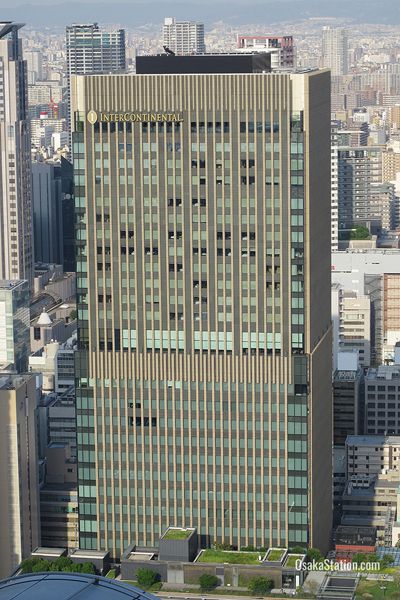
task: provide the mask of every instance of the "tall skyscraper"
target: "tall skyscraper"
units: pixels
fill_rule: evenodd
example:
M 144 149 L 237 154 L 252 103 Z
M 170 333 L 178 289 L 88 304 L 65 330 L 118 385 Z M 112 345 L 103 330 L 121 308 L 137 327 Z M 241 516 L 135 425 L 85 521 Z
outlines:
M 72 79 L 72 105 L 76 187 L 79 348 L 76 361 L 79 482 L 80 545 L 84 548 L 108 548 L 116 558 L 132 542 L 152 546 L 168 525 L 197 526 L 203 543 L 224 542 L 244 547 L 311 545 L 327 550 L 331 523 L 331 449 L 332 431 L 330 277 L 330 73 L 326 72 L 271 74 L 260 63 L 262 55 L 244 63 L 242 54 L 223 58 L 230 65 L 237 59 L 238 74 L 227 74 L 223 59 L 207 55 L 193 58 L 193 67 L 204 73 L 204 61 L 209 65 L 207 74 L 173 74 L 183 58 L 159 56 L 160 75 L 146 75 L 146 64 L 153 74 L 157 57 L 138 58 L 139 75 L 78 77 Z M 250 72 L 250 64 L 258 65 L 259 72 Z
M 346 75 L 348 72 L 348 33 L 346 29 L 338 28 L 332 28 L 327 26 L 323 28 L 322 47 L 322 56 L 323 66 L 330 69 L 332 76 Z
M 175 18 L 169 17 L 164 19 L 163 34 L 163 44 L 178 55 L 198 54 L 202 54 L 206 52 L 204 37 L 204 24 L 202 23 L 187 21 L 177 21 Z
M 10 22 L 0 22 L 0 195 L 0 280 L 16 280 L 27 279 L 31 286 L 33 279 L 32 218 L 30 180 L 31 165 L 30 150 L 29 127 L 27 119 L 27 91 L 26 66 L 22 54 L 22 42 L 18 36 L 18 31 L 24 25 Z
M 291 68 L 295 67 L 295 49 L 293 36 L 247 35 L 237 35 L 237 48 L 243 52 L 252 52 L 256 51 L 263 52 L 271 53 L 271 65 L 272 69 Z

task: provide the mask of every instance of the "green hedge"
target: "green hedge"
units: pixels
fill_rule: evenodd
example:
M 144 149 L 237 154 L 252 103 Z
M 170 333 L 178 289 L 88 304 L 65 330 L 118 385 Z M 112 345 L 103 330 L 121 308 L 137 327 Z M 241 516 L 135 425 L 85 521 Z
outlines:
M 25 559 L 20 565 L 22 573 L 25 574 L 43 572 L 51 571 L 62 572 L 71 572 L 89 574 L 96 574 L 96 567 L 91 563 L 79 563 L 75 564 L 69 557 L 61 557 L 53 561 L 48 561 L 38 557 L 32 557 L 34 558 Z

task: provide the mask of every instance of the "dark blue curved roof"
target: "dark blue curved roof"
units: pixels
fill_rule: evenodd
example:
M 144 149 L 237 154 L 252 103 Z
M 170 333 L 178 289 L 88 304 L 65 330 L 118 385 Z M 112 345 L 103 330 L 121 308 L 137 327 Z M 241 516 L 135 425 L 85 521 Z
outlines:
M 49 572 L 18 576 L 0 581 L 0 600 L 11 600 L 18 598 L 18 600 L 118 600 L 156 600 L 156 597 L 133 586 L 103 577 L 76 573 Z

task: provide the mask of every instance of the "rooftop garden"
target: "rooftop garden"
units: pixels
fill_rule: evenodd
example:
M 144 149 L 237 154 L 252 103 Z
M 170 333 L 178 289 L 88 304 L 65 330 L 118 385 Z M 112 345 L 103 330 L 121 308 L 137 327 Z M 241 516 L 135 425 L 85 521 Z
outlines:
M 163 537 L 163 539 L 172 540 L 184 540 L 188 538 L 191 534 L 192 530 L 185 529 L 181 528 L 171 528 L 166 531 L 166 532 Z
M 202 551 L 197 560 L 197 562 L 210 563 L 219 563 L 242 564 L 252 564 L 250 565 L 260 564 L 259 558 L 260 554 L 256 552 L 244 552 L 230 551 L 211 549 L 207 549 Z
M 273 548 L 268 551 L 266 558 L 267 561 L 280 562 L 287 551 L 284 549 L 277 548 Z

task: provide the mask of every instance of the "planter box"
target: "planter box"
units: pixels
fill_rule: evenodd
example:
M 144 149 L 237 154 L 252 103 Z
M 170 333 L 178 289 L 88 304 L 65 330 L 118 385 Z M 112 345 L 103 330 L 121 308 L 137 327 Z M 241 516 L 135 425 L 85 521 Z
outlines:
M 269 548 L 266 555 L 264 559 L 265 564 L 276 565 L 282 565 L 286 557 L 287 553 L 288 552 L 286 548 Z
M 198 539 L 197 530 L 194 528 L 168 528 L 159 541 L 159 560 L 163 561 L 188 562 L 192 562 L 196 556 L 198 551 Z

